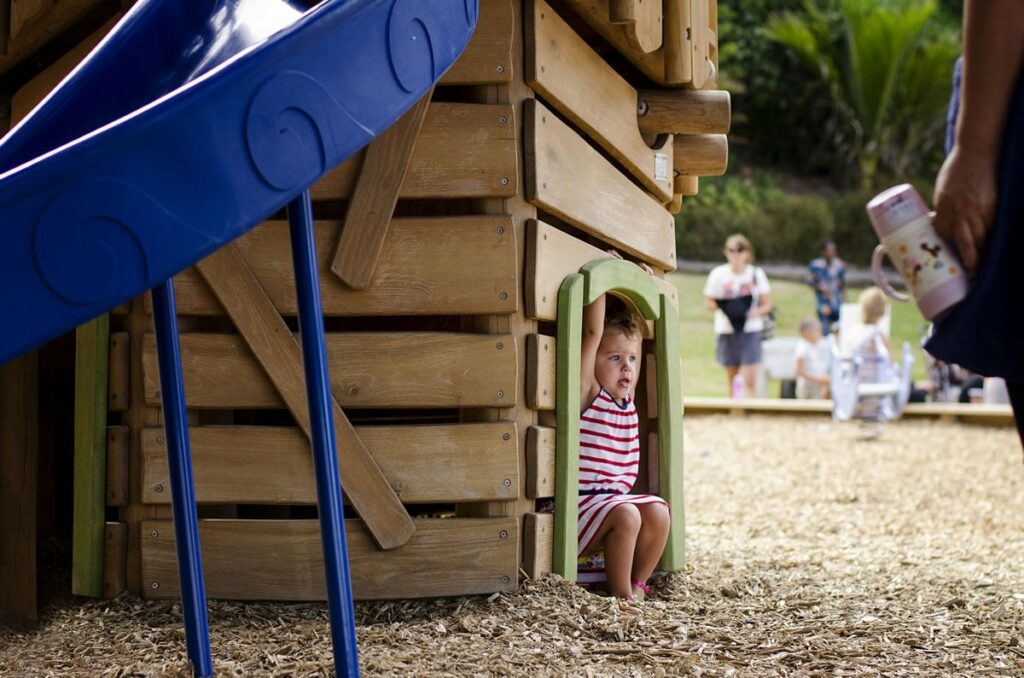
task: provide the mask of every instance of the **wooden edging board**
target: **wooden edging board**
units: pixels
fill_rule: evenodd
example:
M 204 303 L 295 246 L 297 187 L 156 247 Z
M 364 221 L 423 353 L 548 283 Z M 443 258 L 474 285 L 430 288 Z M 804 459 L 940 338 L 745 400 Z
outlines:
M 808 400 L 761 398 L 738 400 L 712 397 L 686 397 L 683 404 L 686 414 L 693 415 L 718 413 L 800 415 L 831 415 L 833 403 L 829 400 Z M 909 418 L 929 418 L 987 425 L 1013 425 L 1013 414 L 1009 405 L 964 404 L 956 403 L 910 403 L 904 408 L 903 416 Z
M 519 478 L 516 423 L 509 422 L 438 425 L 356 426 L 357 434 L 403 503 L 426 503 L 504 501 L 518 498 Z M 192 460 L 196 497 L 198 503 L 269 504 L 316 504 L 313 465 L 308 440 L 298 428 L 259 426 L 201 426 L 190 428 Z M 167 454 L 163 428 L 148 428 L 141 431 L 142 501 L 148 504 L 170 503 Z M 350 451 L 339 445 L 338 454 L 342 467 Z
M 326 341 L 332 393 L 342 407 L 438 408 L 451 407 L 511 407 L 516 405 L 519 391 L 516 340 L 513 336 L 433 332 L 355 332 L 326 334 Z M 190 408 L 282 408 L 284 402 L 240 335 L 183 333 L 180 337 L 186 400 Z M 149 333 L 143 337 L 144 398 L 147 405 L 156 406 L 161 403 L 154 336 Z
M 510 216 L 475 216 L 393 219 L 368 290 L 353 290 L 328 271 L 342 225 L 340 221 L 315 221 L 314 228 L 324 316 L 447 315 L 508 314 L 519 309 L 517 243 Z M 291 247 L 286 221 L 267 221 L 233 242 L 280 314 L 294 315 L 298 312 L 292 267 L 281 265 Z M 177 312 L 182 315 L 223 315 L 225 311 L 193 267 L 174 277 Z M 452 261 L 470 262 L 474 265 L 452 265 Z M 152 308 L 147 294 L 147 313 Z
M 512 45 L 515 23 L 513 0 L 480 0 L 479 5 L 477 26 L 469 43 L 461 56 L 439 81 L 439 85 L 502 84 L 511 82 L 513 76 Z
M 415 535 L 399 549 L 380 552 L 359 520 L 345 520 L 352 589 L 357 599 L 387 599 L 484 594 L 517 588 L 519 529 L 515 517 L 478 519 L 415 519 Z M 314 520 L 200 520 L 199 531 L 207 595 L 211 598 L 242 600 L 273 600 L 318 601 L 326 598 L 319 524 Z M 168 521 L 147 521 L 142 523 L 142 578 L 145 597 L 152 599 L 177 599 L 180 594 L 172 523 Z
M 525 100 L 524 105 L 527 173 L 526 192 L 528 201 L 574 226 L 662 270 L 668 271 L 676 269 L 674 217 L 664 207 L 625 176 L 575 132 L 537 100 Z

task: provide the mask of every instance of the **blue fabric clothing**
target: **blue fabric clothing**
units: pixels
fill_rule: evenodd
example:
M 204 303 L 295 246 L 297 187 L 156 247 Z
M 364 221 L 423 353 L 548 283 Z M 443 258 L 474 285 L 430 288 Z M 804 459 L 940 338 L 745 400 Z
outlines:
M 845 263 L 837 257 L 833 257 L 831 261 L 827 261 L 822 256 L 811 261 L 809 265 L 809 273 L 806 282 L 814 288 L 816 312 L 822 325 L 823 333 L 828 335 L 831 325 L 838 322 L 845 291 Z
M 992 225 L 979 269 L 966 298 L 946 315 L 935 322 L 933 335 L 924 348 L 937 358 L 987 376 L 998 376 L 1013 382 L 1024 382 L 1024 267 L 1020 264 L 1024 249 L 1024 68 L 1019 73 L 1007 114 L 998 169 L 998 200 Z M 958 101 L 958 78 L 954 83 L 953 102 Z

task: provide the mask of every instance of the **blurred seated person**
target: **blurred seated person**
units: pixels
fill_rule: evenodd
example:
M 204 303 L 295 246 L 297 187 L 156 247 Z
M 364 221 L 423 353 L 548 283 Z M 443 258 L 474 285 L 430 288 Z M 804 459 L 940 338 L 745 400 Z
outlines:
M 796 397 L 800 399 L 825 399 L 829 397 L 828 390 L 830 380 L 829 367 L 830 353 L 828 343 L 823 339 L 821 322 L 809 318 L 802 321 L 799 326 L 800 336 L 794 350 L 796 379 Z

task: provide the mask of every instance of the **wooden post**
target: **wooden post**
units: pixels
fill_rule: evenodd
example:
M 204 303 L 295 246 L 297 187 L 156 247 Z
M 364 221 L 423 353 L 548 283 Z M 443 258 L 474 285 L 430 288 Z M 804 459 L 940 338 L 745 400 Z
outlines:
M 74 446 L 74 495 L 72 561 L 72 594 L 101 598 L 104 591 L 103 569 L 104 555 L 107 413 L 107 394 L 109 338 L 109 316 L 104 314 L 78 328 L 76 338 Z
M 38 619 L 36 588 L 36 508 L 37 496 L 38 430 L 37 385 L 38 355 L 33 352 L 0 366 L 0 617 L 20 622 L 30 622 Z
M 731 101 L 729 92 L 718 90 L 647 90 L 639 90 L 638 124 L 641 132 L 647 134 L 671 133 L 676 134 L 724 134 L 729 131 L 731 122 Z

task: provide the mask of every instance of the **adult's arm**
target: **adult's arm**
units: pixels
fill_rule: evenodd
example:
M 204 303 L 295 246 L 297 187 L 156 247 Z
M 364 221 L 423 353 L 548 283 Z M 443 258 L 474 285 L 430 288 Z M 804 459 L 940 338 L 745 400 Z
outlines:
M 974 271 L 979 264 L 984 243 L 993 218 L 997 197 L 997 166 L 1007 110 L 1024 58 L 1024 0 L 964 0 L 964 54 L 960 108 L 952 150 L 937 175 L 935 193 L 935 227 L 941 236 L 955 241 L 967 268 Z

